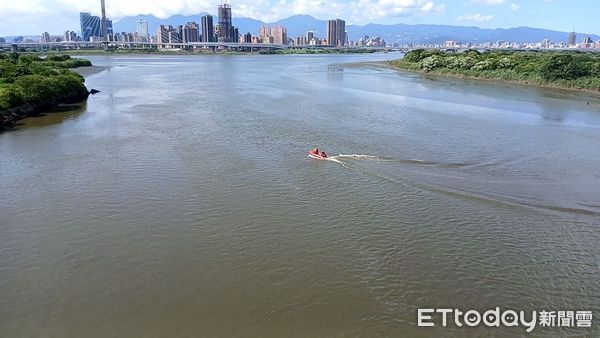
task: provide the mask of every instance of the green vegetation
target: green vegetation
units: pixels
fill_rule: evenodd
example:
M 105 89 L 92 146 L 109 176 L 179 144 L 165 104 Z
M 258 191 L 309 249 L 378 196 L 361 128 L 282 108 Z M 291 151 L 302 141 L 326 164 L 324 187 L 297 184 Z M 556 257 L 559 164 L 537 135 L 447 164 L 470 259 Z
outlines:
M 550 52 L 518 52 L 492 51 L 481 53 L 475 50 L 471 50 L 460 53 L 447 53 L 437 50 L 427 50 L 419 49 L 408 52 L 402 59 L 389 62 L 394 66 L 404 70 L 480 79 L 498 80 L 536 85 L 549 86 L 600 91 L 600 54 L 570 51 Z
M 80 59 L 73 59 L 67 55 L 49 55 L 46 59 L 34 54 L 19 54 L 15 53 L 7 54 L 0 53 L 0 130 L 7 126 L 13 125 L 16 120 L 37 113 L 41 110 L 52 108 L 61 103 L 72 103 L 81 101 L 87 97 L 88 91 L 84 85 L 84 77 L 67 69 L 85 66 L 91 66 L 91 61 Z

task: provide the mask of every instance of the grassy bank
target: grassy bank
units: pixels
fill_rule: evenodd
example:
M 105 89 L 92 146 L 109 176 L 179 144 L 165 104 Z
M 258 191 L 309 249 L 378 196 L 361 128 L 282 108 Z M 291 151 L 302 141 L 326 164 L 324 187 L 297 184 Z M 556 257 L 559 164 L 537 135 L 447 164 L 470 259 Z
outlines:
M 498 80 L 502 81 L 552 87 L 600 91 L 600 54 L 568 51 L 552 52 L 515 52 L 493 51 L 481 53 L 475 50 L 468 51 L 461 53 L 447 53 L 436 50 L 414 50 L 407 53 L 404 58 L 389 62 L 392 66 L 404 70 L 475 79 Z
M 5 54 L 0 53 L 0 130 L 13 126 L 16 121 L 25 117 L 38 114 L 42 111 L 54 108 L 59 104 L 80 102 L 88 97 L 88 91 L 84 84 L 84 77 L 69 70 L 71 68 L 90 66 L 91 62 L 87 60 L 73 59 L 67 55 L 49 55 L 46 59 L 34 54 L 19 54 L 15 53 Z

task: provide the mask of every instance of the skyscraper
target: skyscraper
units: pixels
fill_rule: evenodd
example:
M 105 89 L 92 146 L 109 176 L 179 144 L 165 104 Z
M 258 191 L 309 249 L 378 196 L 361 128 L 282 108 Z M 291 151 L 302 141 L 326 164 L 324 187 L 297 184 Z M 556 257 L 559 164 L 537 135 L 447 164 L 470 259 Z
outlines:
M 111 19 L 106 19 L 105 24 L 106 22 L 106 41 L 108 41 L 112 39 L 113 35 L 113 24 Z
M 328 20 L 327 31 L 327 43 L 332 46 L 344 46 L 346 42 L 345 22 L 344 20 L 338 19 L 333 20 Z
M 283 26 L 275 26 L 271 28 L 271 34 L 273 37 L 273 43 L 275 44 L 284 45 L 282 44 L 287 44 L 287 28 Z
M 99 37 L 101 33 L 101 29 L 100 18 L 96 16 L 92 16 L 90 13 L 84 12 L 80 12 L 80 25 L 82 41 L 86 41 L 86 42 L 90 41 L 91 37 Z
M 230 34 L 232 42 L 237 43 L 239 43 L 240 38 L 239 35 L 239 31 L 237 27 L 232 26 L 230 30 L 231 30 Z
M 199 42 L 199 36 L 200 34 L 198 24 L 194 22 L 189 22 L 184 26 L 182 28 L 182 33 L 181 31 L 182 38 L 182 42 L 186 43 L 195 42 Z
M 337 27 L 335 21 L 336 20 L 328 20 L 327 25 L 327 44 L 333 46 L 335 45 L 334 41 L 336 41 L 337 31 L 336 32 Z
M 105 7 L 105 0 L 101 0 L 101 35 L 104 39 L 104 41 L 108 41 L 109 40 L 108 35 L 108 24 L 106 16 Z M 111 25 L 112 27 L 112 22 Z
M 77 41 L 77 36 L 75 31 L 72 31 L 66 30 L 63 36 L 63 40 L 68 42 Z
M 218 38 L 218 42 L 232 42 L 232 24 L 231 5 L 225 3 L 218 6 L 218 23 L 220 27 L 220 30 Z
M 259 35 L 264 43 L 268 43 L 269 39 L 269 38 L 271 35 L 271 29 L 269 26 L 263 25 L 259 30 Z
M 249 33 L 244 34 L 242 38 L 242 43 L 252 43 L 252 37 L 251 33 L 247 32 Z
M 575 46 L 576 44 L 576 34 L 573 30 L 573 32 L 569 33 L 568 40 L 568 45 L 571 46 Z
M 336 19 L 337 33 L 337 46 L 343 46 L 347 43 L 346 42 L 345 21 L 340 19 Z
M 201 23 L 202 33 L 201 42 L 215 42 L 214 38 L 215 34 L 214 35 L 213 17 L 210 15 L 206 15 L 201 18 Z
M 306 34 L 305 40 L 308 44 L 314 37 L 314 32 L 312 31 L 307 31 Z
M 156 43 L 164 43 L 168 42 L 168 32 L 166 26 L 162 25 L 161 25 L 157 28 L 156 35 Z
M 149 33 L 148 22 L 145 20 L 138 20 L 137 23 L 137 27 L 136 31 L 141 39 L 144 41 L 148 41 L 149 37 Z

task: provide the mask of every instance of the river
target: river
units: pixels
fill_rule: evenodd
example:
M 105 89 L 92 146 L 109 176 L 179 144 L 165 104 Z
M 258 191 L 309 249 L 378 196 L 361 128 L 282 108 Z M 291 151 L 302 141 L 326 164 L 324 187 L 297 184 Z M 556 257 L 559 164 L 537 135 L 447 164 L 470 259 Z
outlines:
M 525 336 L 525 327 L 440 327 L 417 327 L 417 308 L 544 310 L 593 310 L 593 328 L 536 328 L 530 336 L 600 335 L 600 115 L 600 99 L 589 94 L 496 83 L 485 83 L 399 72 L 369 63 L 399 57 L 393 54 L 366 55 L 178 56 L 90 56 L 90 61 L 107 69 L 87 77 L 86 86 L 102 91 L 78 109 L 24 120 L 17 130 L 0 134 L 0 330 L 2 337 L 138 337 L 199 336 L 212 337 L 485 336 Z M 309 160 L 306 153 L 313 145 L 339 156 L 332 161 Z

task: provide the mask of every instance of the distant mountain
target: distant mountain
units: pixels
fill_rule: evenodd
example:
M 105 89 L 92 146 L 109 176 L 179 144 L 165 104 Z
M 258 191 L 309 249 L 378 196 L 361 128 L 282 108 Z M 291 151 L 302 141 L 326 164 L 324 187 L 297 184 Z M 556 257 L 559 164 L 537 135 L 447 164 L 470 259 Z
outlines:
M 353 25 L 347 25 L 346 29 L 350 40 L 356 40 L 366 35 L 383 37 L 387 42 L 416 43 L 442 43 L 448 40 L 454 40 L 464 42 L 494 42 L 500 40 L 515 42 L 535 42 L 547 39 L 557 42 L 562 41 L 567 41 L 568 32 L 564 32 L 526 27 L 521 27 L 505 29 L 486 29 L 470 26 L 430 25 L 418 25 L 396 24 L 392 25 L 368 24 L 363 26 Z M 148 21 L 151 34 L 155 34 L 156 30 L 160 24 L 178 26 L 190 21 L 200 22 L 200 17 L 208 13 L 202 13 L 191 16 L 176 15 L 165 19 L 159 19 L 151 15 L 140 15 L 133 17 L 125 17 L 114 24 L 114 32 L 131 32 L 136 30 L 136 22 L 141 19 Z M 287 27 L 289 37 L 303 34 L 308 30 L 314 30 L 317 36 L 325 37 L 327 24 L 325 20 L 320 20 L 308 15 L 295 15 L 267 25 L 282 25 Z M 248 32 L 256 35 L 262 25 L 268 24 L 258 20 L 247 18 L 233 18 L 233 23 L 242 34 Z M 578 33 L 578 41 L 582 41 L 584 36 L 588 35 L 595 41 L 600 39 L 599 35 Z M 217 24 L 217 18 L 213 16 L 213 22 Z
M 206 13 L 200 13 L 200 14 L 191 16 L 175 15 L 164 19 L 160 19 L 152 15 L 139 15 L 132 17 L 125 17 L 117 22 L 113 23 L 113 32 L 135 32 L 137 29 L 137 22 L 140 20 L 144 20 L 148 22 L 149 30 L 151 35 L 154 35 L 159 25 L 169 25 L 176 26 L 184 24 L 188 22 L 200 22 L 200 17 L 208 14 Z
M 288 36 L 293 37 L 297 35 L 304 35 L 308 30 L 314 31 L 317 36 L 326 36 L 327 22 L 323 20 L 319 20 L 309 15 L 295 15 L 278 21 L 272 24 L 275 25 L 281 25 L 287 27 L 288 31 Z
M 547 39 L 555 42 L 566 41 L 569 33 L 557 31 L 526 27 L 522 27 L 503 29 L 486 29 L 470 26 L 428 25 L 409 25 L 403 24 L 387 25 L 370 24 L 363 26 L 357 26 L 351 25 L 347 26 L 348 35 L 350 39 L 357 39 L 364 35 L 375 36 L 379 36 L 390 42 L 397 41 L 403 43 L 443 43 L 444 41 L 451 40 L 476 43 L 481 42 L 493 42 L 501 40 L 513 42 L 537 42 Z M 578 41 L 582 41 L 584 36 L 588 35 L 594 40 L 600 39 L 599 35 L 577 33 Z

